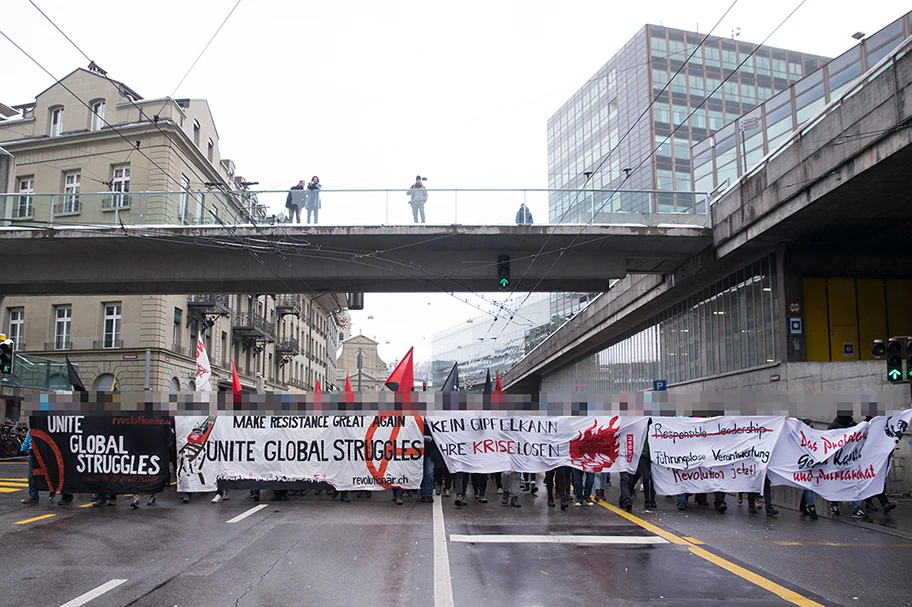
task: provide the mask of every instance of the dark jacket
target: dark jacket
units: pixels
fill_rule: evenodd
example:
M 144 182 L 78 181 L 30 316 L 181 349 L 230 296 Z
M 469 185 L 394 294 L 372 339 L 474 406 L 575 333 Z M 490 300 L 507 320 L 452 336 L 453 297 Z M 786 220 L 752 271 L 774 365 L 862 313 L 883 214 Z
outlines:
M 828 427 L 829 430 L 834 429 L 840 429 L 849 428 L 857 424 L 856 423 L 851 415 L 837 415 Z
M 533 220 L 532 215 L 528 208 L 523 204 L 518 211 L 516 215 L 516 221 L 515 219 L 517 225 L 533 225 Z
M 295 184 L 290 190 L 287 196 L 285 205 L 287 209 L 293 206 L 300 208 L 304 207 L 305 196 L 304 187 Z

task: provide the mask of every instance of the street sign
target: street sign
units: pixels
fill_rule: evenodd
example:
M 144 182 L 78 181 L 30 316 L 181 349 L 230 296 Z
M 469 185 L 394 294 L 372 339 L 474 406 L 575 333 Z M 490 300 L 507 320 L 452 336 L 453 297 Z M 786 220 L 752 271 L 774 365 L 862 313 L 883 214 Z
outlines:
M 843 342 L 844 357 L 850 358 L 854 358 L 854 342 Z
M 788 310 L 790 314 L 801 314 L 802 310 L 802 306 L 800 301 L 796 300 L 791 300 L 788 304 Z
M 789 325 L 789 335 L 803 335 L 803 319 L 799 317 L 792 317 L 788 319 Z
M 667 380 L 653 380 L 653 391 L 666 391 L 667 384 Z

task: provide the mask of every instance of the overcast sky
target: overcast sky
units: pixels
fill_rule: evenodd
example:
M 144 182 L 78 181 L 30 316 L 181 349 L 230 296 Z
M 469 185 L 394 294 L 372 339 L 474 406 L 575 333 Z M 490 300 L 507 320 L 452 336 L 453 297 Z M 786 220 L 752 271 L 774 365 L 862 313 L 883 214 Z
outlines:
M 242 0 L 237 9 L 174 96 L 208 99 L 219 133 L 222 156 L 236 161 L 237 173 L 265 188 L 286 189 L 302 178 L 319 175 L 325 188 L 406 188 L 418 173 L 428 176 L 428 188 L 546 188 L 546 127 L 549 116 L 647 22 L 707 33 L 731 4 L 731 0 L 620 2 L 613 0 L 415 2 Z M 170 95 L 237 0 L 161 0 L 153 2 L 33 0 L 83 51 L 104 69 L 148 99 Z M 390 362 L 415 345 L 417 361 L 429 358 L 431 333 L 483 313 L 447 295 L 367 295 L 365 311 L 352 313 L 354 330 L 380 341 L 380 356 Z M 850 48 L 856 30 L 871 34 L 909 10 L 908 0 L 809 0 L 767 44 L 833 57 Z M 0 28 L 58 78 L 89 62 L 26 0 L 4 0 L 0 9 Z M 800 0 L 740 0 L 714 34 L 728 37 L 739 27 L 741 40 L 760 43 Z M 3 75 L 0 102 L 10 105 L 28 102 L 55 81 L 1 37 Z M 324 204 L 321 224 L 343 210 Z M 509 221 L 516 209 L 496 209 L 497 221 Z M 486 310 L 491 306 L 477 295 L 459 295 Z M 532 208 L 537 223 L 547 219 L 547 208 Z M 433 215 L 433 197 L 426 208 Z

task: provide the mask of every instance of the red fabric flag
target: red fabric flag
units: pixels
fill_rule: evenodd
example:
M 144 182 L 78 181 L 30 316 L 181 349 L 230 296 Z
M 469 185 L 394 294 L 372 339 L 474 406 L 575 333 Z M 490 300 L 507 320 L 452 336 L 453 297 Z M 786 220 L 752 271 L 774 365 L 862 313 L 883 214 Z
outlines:
M 413 347 L 412 347 L 391 374 L 385 384 L 392 391 L 403 394 L 410 393 L 414 385 L 413 358 Z
M 504 393 L 504 392 L 499 374 L 499 370 L 497 373 L 496 371 L 494 393 Z
M 320 392 L 321 390 L 321 386 L 319 380 L 316 380 L 315 385 L 315 392 Z
M 346 398 L 346 402 L 353 402 L 354 398 L 354 392 L 353 392 L 349 376 L 347 373 L 346 376 L 344 390 L 345 396 Z
M 234 395 L 239 395 L 242 393 L 242 389 L 240 380 L 233 359 L 231 359 L 232 377 L 232 387 Z

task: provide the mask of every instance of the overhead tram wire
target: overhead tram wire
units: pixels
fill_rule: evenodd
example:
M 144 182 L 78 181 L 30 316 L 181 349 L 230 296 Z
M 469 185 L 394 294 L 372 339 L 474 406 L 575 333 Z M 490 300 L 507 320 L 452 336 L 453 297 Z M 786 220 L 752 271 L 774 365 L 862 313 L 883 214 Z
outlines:
M 28 0 L 34 7 L 57 31 L 61 33 L 72 46 L 89 61 L 91 66 L 94 62 L 33 0 Z M 142 110 L 129 95 L 125 97 L 132 106 L 139 111 L 141 120 L 144 119 L 149 121 L 163 136 L 167 137 L 167 134 Z M 200 175 L 191 164 L 188 169 L 201 181 L 197 182 L 202 185 L 210 181 Z M 99 76 L 105 79 L 119 88 L 119 83 L 108 77 L 106 73 L 98 72 L 94 72 Z M 131 143 L 130 150 L 124 160 L 118 160 L 119 163 L 126 163 L 131 155 L 133 150 L 137 149 L 136 145 Z M 140 141 L 148 133 L 148 129 L 140 136 Z M 108 184 L 105 180 L 100 182 L 104 184 Z
M 639 123 L 646 116 L 662 94 L 669 88 L 671 83 L 684 69 L 693 57 L 702 47 L 716 29 L 739 1 L 734 0 L 711 29 L 694 48 L 675 73 L 665 84 L 658 95 L 654 96 L 652 100 L 624 134 L 602 159 L 598 166 L 593 171 L 588 173 L 581 189 L 577 191 L 576 197 L 567 207 L 558 219 L 556 224 L 560 224 L 563 219 L 576 204 L 585 189 L 586 184 L 591 180 L 592 175 L 599 172 Z M 516 310 L 520 310 L 534 291 L 564 254 L 560 252 L 555 260 L 533 289 L 529 291 Z M 527 267 L 505 302 L 508 303 L 524 280 L 534 264 L 534 260 Z M 536 257 L 540 255 L 554 234 L 554 230 L 549 230 L 548 237 L 542 245 Z M 589 225 L 595 217 L 593 216 L 583 229 Z M 493 323 L 489 330 L 493 327 Z
M 199 192 L 194 192 L 184 186 L 141 150 L 135 147 L 131 141 L 118 129 L 104 118 L 99 117 L 104 124 L 125 141 L 131 145 L 131 153 L 135 149 L 165 176 L 176 183 L 188 193 L 193 194 Z M 0 34 L 5 38 L 49 76 L 59 84 L 78 101 L 91 112 L 91 107 L 74 92 L 61 81 L 52 74 L 39 62 L 1 30 Z
M 749 54 L 739 63 L 737 68 L 724 77 L 716 88 L 709 95 L 705 96 L 703 101 L 691 110 L 686 119 L 675 127 L 662 143 L 655 147 L 651 153 L 642 159 L 638 165 L 634 168 L 633 172 L 639 170 L 647 160 L 656 154 L 656 153 L 680 127 L 684 125 L 694 113 L 702 107 L 712 95 L 719 91 L 726 82 L 739 71 L 744 64 L 800 9 L 807 0 L 802 0 Z M 536 285 L 536 287 L 544 280 L 556 264 L 560 257 L 557 258 L 551 265 Z M 591 224 L 594 219 L 594 215 L 583 227 L 577 234 L 571 244 L 581 235 L 583 230 Z M 609 200 L 620 191 L 620 186 L 611 193 Z M 600 170 L 604 163 L 603 161 L 596 170 Z M 604 202 L 599 209 L 600 210 L 608 202 Z
M 238 0 L 204 47 L 172 92 L 166 99 L 157 113 L 158 114 L 166 107 L 169 102 L 173 101 L 173 98 L 177 91 L 189 75 L 190 73 L 222 29 L 241 2 L 243 0 Z M 149 132 L 149 127 L 143 133 L 140 138 L 144 137 Z M 150 128 L 155 124 L 150 121 Z

